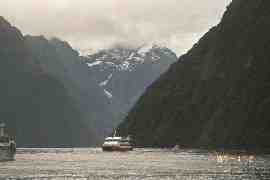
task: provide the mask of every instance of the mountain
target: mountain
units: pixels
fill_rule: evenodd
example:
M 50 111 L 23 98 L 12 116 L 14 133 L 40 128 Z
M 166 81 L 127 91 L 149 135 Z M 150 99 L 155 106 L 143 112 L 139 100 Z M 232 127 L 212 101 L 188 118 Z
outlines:
M 169 65 L 178 60 L 176 54 L 169 49 L 165 47 L 154 45 L 149 46 L 144 46 L 136 48 L 130 48 L 119 46 L 102 50 L 94 54 L 88 56 L 89 60 L 86 61 L 89 68 L 89 72 L 94 79 L 98 82 L 100 87 L 111 103 L 111 108 L 114 113 L 114 117 L 116 117 L 113 123 L 114 127 L 120 123 L 131 108 L 149 85 L 168 69 Z
M 84 128 L 79 131 L 81 134 L 85 134 L 85 137 L 79 140 L 83 146 L 95 145 L 100 144 L 104 137 L 111 133 L 116 126 L 121 122 L 126 114 L 147 86 L 153 82 L 160 74 L 166 70 L 171 63 L 177 60 L 176 55 L 166 48 L 155 46 L 148 48 L 131 49 L 125 48 L 116 48 L 101 51 L 93 55 L 86 57 L 80 56 L 78 52 L 71 47 L 68 43 L 57 38 L 47 39 L 42 36 L 32 36 L 28 35 L 24 37 L 25 44 L 35 64 L 37 64 L 42 71 L 61 82 L 73 104 L 80 113 L 80 120 Z
M 0 17 L 0 104 L 0 113 L 1 121 L 6 122 L 10 133 L 15 137 L 19 147 L 31 147 L 36 146 L 40 147 L 55 146 L 66 146 L 81 145 L 81 141 L 82 137 L 91 135 L 91 133 L 83 133 L 84 125 L 81 119 L 80 111 L 73 105 L 73 101 L 69 96 L 67 90 L 61 82 L 43 70 L 41 66 L 36 61 L 35 56 L 33 56 L 26 43 L 26 40 L 18 29 L 14 27 L 2 17 Z
M 33 36 L 29 35 L 23 36 L 19 30 L 1 17 L 0 20 L 0 39 L 1 79 L 0 89 L 1 107 L 0 114 L 1 118 L 9 127 L 10 133 L 17 137 L 18 146 L 33 147 L 72 146 L 86 146 L 99 144 L 123 119 L 133 105 L 146 88 L 149 85 L 164 72 L 165 72 L 171 63 L 177 60 L 176 55 L 168 48 L 156 46 L 133 48 L 117 47 L 100 51 L 87 57 L 83 57 L 66 42 L 57 38 L 47 39 L 42 36 Z
M 103 93 L 103 89 L 99 87 L 98 83 L 91 75 L 85 62 L 87 58 L 79 56 L 79 53 L 75 50 L 66 42 L 56 38 L 48 40 L 41 36 L 25 36 L 26 43 L 35 58 L 35 62 L 40 65 L 43 71 L 44 71 L 51 75 L 62 83 L 66 89 L 70 98 L 73 100 L 74 104 L 80 111 L 81 116 L 87 131 L 92 132 L 92 136 L 85 137 L 85 145 L 93 145 L 100 143 L 101 139 L 111 131 L 111 123 L 113 116 L 110 109 L 110 102 Z
M 137 103 L 123 123 L 119 127 L 121 135 L 132 134 L 138 146 L 148 146 L 169 147 L 177 144 L 188 147 L 217 148 L 270 148 L 270 97 L 269 93 L 270 89 L 270 38 L 269 34 L 270 28 L 270 1 L 262 0 L 233 0 L 227 9 L 220 23 L 207 32 L 194 47 L 171 66 L 169 70 L 150 86 Z

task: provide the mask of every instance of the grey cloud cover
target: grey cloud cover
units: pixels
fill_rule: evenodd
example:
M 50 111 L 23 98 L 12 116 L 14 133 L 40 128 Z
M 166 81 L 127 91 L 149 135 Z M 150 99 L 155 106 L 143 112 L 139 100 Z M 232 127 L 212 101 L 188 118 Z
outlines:
M 184 52 L 191 47 L 194 42 L 198 40 L 200 36 L 219 21 L 226 7 L 231 0 L 134 0 L 0 0 L 0 8 L 1 14 L 18 27 L 26 34 L 43 35 L 50 37 L 56 36 L 68 41 L 76 48 L 81 50 L 90 49 L 96 49 L 109 47 L 115 44 L 124 44 L 132 46 L 136 46 L 148 43 L 154 43 L 163 44 L 173 49 L 179 54 Z

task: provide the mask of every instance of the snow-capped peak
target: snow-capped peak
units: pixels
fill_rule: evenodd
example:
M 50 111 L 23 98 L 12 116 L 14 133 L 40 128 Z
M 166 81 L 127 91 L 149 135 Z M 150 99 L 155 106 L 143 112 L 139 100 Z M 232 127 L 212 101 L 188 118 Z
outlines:
M 109 99 L 113 98 L 113 96 L 110 92 L 105 89 L 104 88 L 104 93 Z
M 139 48 L 140 49 L 136 52 L 142 56 L 145 56 L 147 52 L 149 52 L 153 47 L 153 45 L 149 44 L 147 45 L 145 45 Z
M 177 60 L 176 55 L 169 49 L 165 47 L 154 45 L 146 45 L 139 48 L 130 48 L 116 47 L 114 48 L 101 50 L 94 54 L 86 56 L 89 60 L 89 61 L 86 60 L 88 66 L 91 73 L 96 79 L 99 85 L 102 89 L 105 96 L 110 99 L 114 97 L 115 98 L 119 95 L 115 89 L 121 88 L 121 81 L 126 81 L 126 79 L 139 77 L 143 74 L 149 74 L 149 80 L 152 75 L 151 73 L 156 74 L 152 71 L 163 72 L 173 62 Z M 154 68 L 151 66 L 155 66 Z
M 136 48 L 132 48 L 134 49 L 128 48 L 118 47 L 114 48 L 101 50 L 98 52 L 87 57 L 94 61 L 95 62 L 87 63 L 88 67 L 99 66 L 101 67 L 100 71 L 102 71 L 110 69 L 114 69 L 118 71 L 132 71 L 140 64 L 142 64 L 146 62 L 144 61 L 156 63 L 157 62 L 161 59 L 161 56 L 166 56 L 171 58 L 175 58 L 176 57 L 174 53 L 172 51 L 165 47 L 153 44 L 149 44 Z M 103 80 L 102 85 L 104 82 Z

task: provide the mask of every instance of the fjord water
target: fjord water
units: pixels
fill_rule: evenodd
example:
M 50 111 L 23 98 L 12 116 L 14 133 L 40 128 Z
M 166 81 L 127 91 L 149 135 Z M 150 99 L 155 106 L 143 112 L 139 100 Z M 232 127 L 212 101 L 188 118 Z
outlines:
M 131 152 L 102 152 L 101 149 L 88 148 L 76 149 L 19 149 L 16 156 L 16 161 L 8 162 L 0 162 L 0 179 L 79 179 L 102 180 L 108 179 L 113 180 L 139 180 L 143 179 L 150 180 L 172 180 L 176 179 L 187 180 L 232 179 L 230 180 L 243 179 L 249 180 L 258 179 L 270 179 L 270 155 L 264 154 L 257 155 L 232 153 L 224 153 L 210 152 L 198 150 L 182 150 L 154 149 L 137 149 Z

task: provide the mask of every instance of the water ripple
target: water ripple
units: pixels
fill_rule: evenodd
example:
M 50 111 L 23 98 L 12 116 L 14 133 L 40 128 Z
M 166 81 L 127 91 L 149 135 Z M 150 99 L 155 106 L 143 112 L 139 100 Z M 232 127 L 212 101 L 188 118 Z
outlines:
M 168 149 L 137 149 L 131 152 L 103 152 L 98 148 L 64 148 L 66 149 L 57 148 L 51 149 L 45 148 L 39 149 L 18 149 L 16 157 L 16 161 L 6 162 L 0 163 L 0 179 L 48 179 L 52 180 L 73 179 L 84 180 L 88 179 L 93 180 L 139 180 L 143 179 L 148 180 L 173 180 L 177 179 L 186 180 L 209 180 L 220 179 L 233 180 L 244 179 L 248 180 L 259 179 L 265 180 L 270 178 L 270 155 L 265 154 L 255 155 L 240 153 L 212 152 L 197 150 L 183 150 L 175 151 Z

